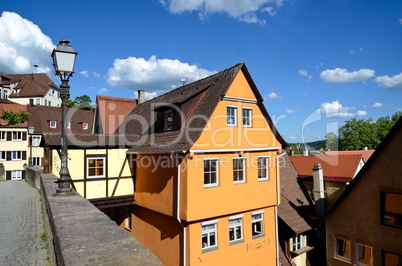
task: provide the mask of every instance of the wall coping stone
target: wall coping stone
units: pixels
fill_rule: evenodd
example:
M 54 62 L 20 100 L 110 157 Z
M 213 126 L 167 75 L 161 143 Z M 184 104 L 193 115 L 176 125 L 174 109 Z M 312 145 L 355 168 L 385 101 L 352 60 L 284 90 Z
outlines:
M 53 241 L 57 265 L 162 265 L 158 258 L 137 240 L 88 201 L 77 193 L 72 196 L 62 197 L 54 195 L 57 187 L 57 177 L 52 174 L 41 174 L 41 187 L 44 202 L 48 216 L 53 237 Z

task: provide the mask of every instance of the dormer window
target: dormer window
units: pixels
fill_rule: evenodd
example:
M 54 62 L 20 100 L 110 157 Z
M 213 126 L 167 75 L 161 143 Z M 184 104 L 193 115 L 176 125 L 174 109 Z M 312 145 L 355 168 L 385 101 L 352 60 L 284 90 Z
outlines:
M 88 123 L 82 123 L 82 126 L 83 130 L 88 130 Z
M 155 132 L 161 133 L 164 132 L 170 131 L 179 130 L 181 125 L 180 120 L 180 114 L 175 110 L 177 109 L 173 108 L 167 106 L 163 106 L 156 109 L 157 115 L 157 120 L 155 124 Z
M 50 125 L 49 123 L 50 127 L 51 128 L 57 128 L 57 122 L 55 121 L 50 121 Z
M 67 129 L 70 129 L 70 124 L 71 126 L 70 122 L 67 122 Z
M 164 131 L 169 131 L 173 129 L 173 114 L 172 110 L 168 110 L 164 112 Z

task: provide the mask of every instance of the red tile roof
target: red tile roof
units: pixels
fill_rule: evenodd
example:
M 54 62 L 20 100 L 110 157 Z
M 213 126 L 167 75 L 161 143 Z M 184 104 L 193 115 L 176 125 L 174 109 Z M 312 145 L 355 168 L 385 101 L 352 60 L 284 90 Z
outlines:
M 97 125 L 96 132 L 104 134 L 113 134 L 120 125 L 137 105 L 137 101 L 134 99 L 122 98 L 106 96 L 98 95 L 96 99 L 97 104 L 96 113 Z
M 327 155 L 357 155 L 362 154 L 366 162 L 367 161 L 368 161 L 371 156 L 374 152 L 376 150 L 354 150 L 350 151 L 325 151 L 324 153 Z
M 3 75 L 4 77 L 12 79 L 11 80 L 0 83 L 0 86 L 8 85 L 16 83 L 18 84 L 13 88 L 21 91 L 17 94 L 13 92 L 9 96 L 9 98 L 28 97 L 41 97 L 51 88 L 59 91 L 59 89 L 55 83 L 50 79 L 48 75 L 44 73 L 39 73 L 35 74 L 13 74 Z
M 320 163 L 323 169 L 324 180 L 329 181 L 348 182 L 354 177 L 357 172 L 360 163 L 362 159 L 362 155 L 346 155 L 330 156 L 322 153 L 315 156 L 290 156 L 292 162 L 296 168 L 299 178 L 312 178 L 313 174 L 313 168 L 315 163 Z

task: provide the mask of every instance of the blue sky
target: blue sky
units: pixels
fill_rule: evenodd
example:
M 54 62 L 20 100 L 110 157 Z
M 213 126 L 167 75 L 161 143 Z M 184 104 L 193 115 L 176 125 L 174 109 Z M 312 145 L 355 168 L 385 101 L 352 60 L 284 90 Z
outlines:
M 47 72 L 58 85 L 59 79 L 53 76 L 50 54 L 53 48 L 62 38 L 66 38 L 78 53 L 74 76 L 70 80 L 72 99 L 86 93 L 94 102 L 96 94 L 134 98 L 138 89 L 146 89 L 148 98 L 159 95 L 180 85 L 180 78 L 185 77 L 192 81 L 225 69 L 241 62 L 245 63 L 264 99 L 264 104 L 285 140 L 291 143 L 324 139 L 326 134 L 336 130 L 345 120 L 353 118 L 365 119 L 394 114 L 402 108 L 402 1 L 314 0 L 165 0 L 131 1 L 74 0 L 63 3 L 47 0 L 3 0 L 0 9 L 0 73 L 30 73 L 34 71 L 33 64 L 39 65 L 37 72 Z

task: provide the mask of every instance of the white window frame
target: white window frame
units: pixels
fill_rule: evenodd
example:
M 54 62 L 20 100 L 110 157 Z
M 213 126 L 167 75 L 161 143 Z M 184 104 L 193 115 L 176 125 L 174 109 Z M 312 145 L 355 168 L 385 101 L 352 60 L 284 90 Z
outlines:
M 252 239 L 264 236 L 264 211 L 257 211 L 259 212 L 255 212 L 251 213 L 252 223 Z M 258 232 L 257 228 L 256 227 L 257 224 L 260 224 L 261 232 Z M 257 232 L 257 234 L 254 233 Z
M 0 131 L 0 141 L 6 141 L 7 139 L 7 131 Z
M 52 128 L 57 128 L 57 121 L 51 120 L 49 125 L 51 129 Z
M 22 139 L 22 132 L 20 131 L 13 131 L 12 134 L 12 141 L 21 141 Z
M 203 162 L 204 176 L 204 187 L 215 187 L 219 185 L 219 158 L 204 158 Z M 216 174 L 216 182 L 212 183 L 213 182 L 207 183 L 205 183 L 205 175 L 208 174 L 214 173 L 215 172 Z M 209 165 L 209 167 L 208 171 L 205 171 L 205 164 L 206 162 L 211 163 L 211 161 L 215 161 L 216 163 L 216 167 L 215 171 L 212 171 L 211 169 L 211 165 Z M 211 178 L 209 178 L 210 180 L 211 182 Z
M 40 105 L 40 98 L 36 98 L 36 105 Z
M 335 252 L 334 256 L 339 259 L 350 262 L 351 260 L 351 241 L 346 239 L 342 238 L 335 237 L 334 241 L 335 239 L 334 252 Z M 348 246 L 349 252 L 349 258 L 343 256 L 338 254 L 338 239 L 349 243 L 349 248 Z
M 229 217 L 229 243 L 232 244 L 243 242 L 243 215 L 236 215 L 238 216 L 233 216 Z M 231 229 L 233 233 L 233 239 L 231 239 Z M 239 238 L 237 235 L 239 231 L 240 235 Z
M 257 159 L 257 169 L 258 181 L 265 181 L 269 180 L 269 156 L 258 156 Z M 265 169 L 261 167 L 260 160 L 265 160 Z M 261 177 L 260 176 L 260 171 L 265 171 L 265 176 Z
M 86 160 L 86 175 L 87 179 L 98 178 L 104 178 L 106 175 L 106 158 L 104 157 L 87 157 Z M 90 168 L 92 168 L 97 169 L 96 162 L 98 160 L 103 160 L 103 174 L 101 175 L 96 175 L 90 176 L 89 173 Z M 89 164 L 89 160 L 95 160 L 95 167 L 90 167 Z
M 218 243 L 217 226 L 218 220 L 210 220 L 212 221 L 202 222 L 201 225 L 201 242 L 202 252 L 205 252 L 217 249 L 218 247 Z M 213 237 L 215 242 L 215 244 L 211 244 L 211 237 Z M 202 242 L 205 234 L 207 242 Z
M 373 264 L 372 260 L 373 256 L 373 250 L 371 246 L 365 245 L 360 243 L 356 243 L 355 246 L 355 262 L 357 265 L 368 266 Z M 359 246 L 364 247 L 362 248 L 366 247 L 371 249 L 371 251 L 370 264 L 366 264 L 361 262 L 359 262 Z
M 22 160 L 22 151 L 12 151 L 12 160 Z
M 33 157 L 31 158 L 32 162 L 32 165 L 38 167 L 42 166 L 41 165 L 41 157 Z
M 246 157 L 234 157 L 233 160 L 233 180 L 234 184 L 238 184 L 245 183 L 246 181 Z M 240 169 L 238 169 L 234 167 L 238 165 L 234 162 L 238 160 L 240 160 L 242 163 L 242 169 L 238 168 Z M 240 177 L 237 173 L 241 171 L 242 171 L 242 175 Z M 238 178 L 237 180 L 235 179 Z
M 37 147 L 40 146 L 41 140 L 41 136 L 32 136 L 32 138 L 31 143 L 33 147 Z
M 11 180 L 21 180 L 22 178 L 22 171 L 20 170 L 12 170 L 11 173 Z
M 252 108 L 250 107 L 243 107 L 242 110 L 242 119 L 243 127 L 252 127 Z M 249 116 L 250 117 L 245 117 L 244 115 L 244 111 L 248 111 L 247 112 Z M 243 123 L 245 122 L 245 118 L 249 119 L 248 120 L 248 124 Z
M 67 129 L 70 129 L 71 123 L 69 122 L 67 122 Z
M 305 236 L 301 234 L 297 236 L 296 236 L 291 239 L 290 251 L 292 251 L 294 252 L 303 248 L 306 246 L 306 236 Z
M 5 151 L 0 151 L 0 161 L 5 161 L 7 158 L 7 152 Z
M 88 130 L 88 122 L 87 124 L 86 122 L 82 124 L 83 130 Z
M 227 122 L 227 126 L 230 127 L 236 127 L 237 125 L 237 106 L 229 105 L 227 105 L 226 108 Z M 234 114 L 233 115 L 229 113 L 229 110 L 234 110 Z M 231 119 L 235 120 L 231 123 L 229 122 Z

